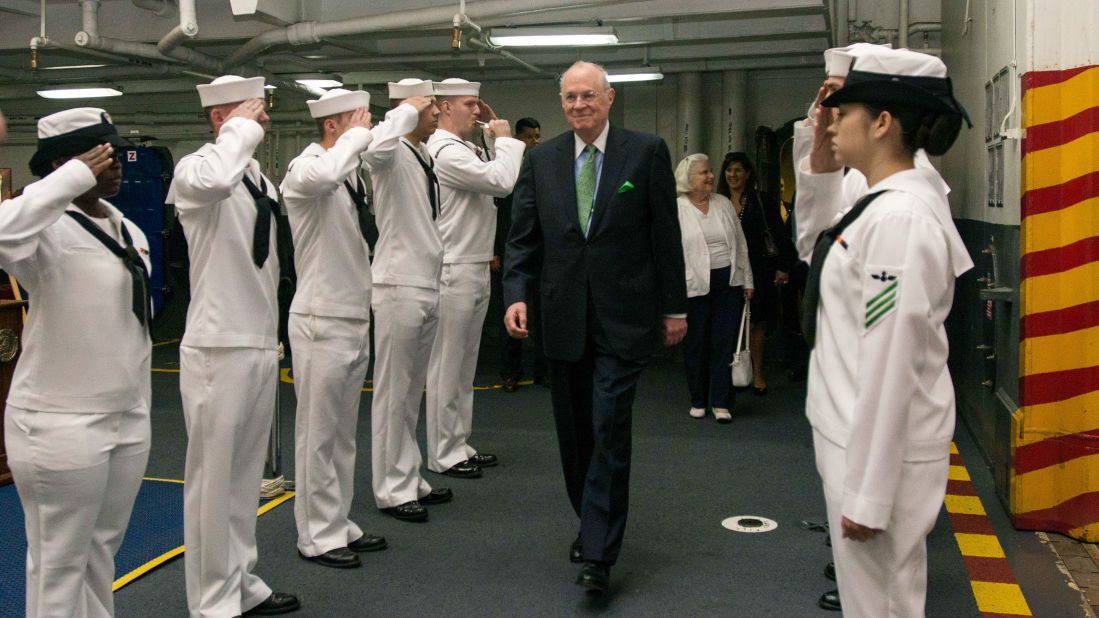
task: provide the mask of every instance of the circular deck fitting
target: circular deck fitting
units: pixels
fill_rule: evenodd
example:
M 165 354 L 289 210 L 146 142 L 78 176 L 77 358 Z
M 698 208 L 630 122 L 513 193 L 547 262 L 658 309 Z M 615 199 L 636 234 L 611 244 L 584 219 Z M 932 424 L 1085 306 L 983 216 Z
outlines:
M 722 521 L 722 526 L 727 529 L 735 532 L 748 533 L 754 533 L 769 532 L 775 530 L 778 526 L 777 522 L 767 518 L 751 515 L 740 515 L 727 518 Z

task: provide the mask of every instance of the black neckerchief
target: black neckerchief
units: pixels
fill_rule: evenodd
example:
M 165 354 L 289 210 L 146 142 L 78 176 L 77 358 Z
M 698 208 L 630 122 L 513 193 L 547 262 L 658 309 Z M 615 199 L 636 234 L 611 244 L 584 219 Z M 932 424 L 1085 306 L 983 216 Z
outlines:
M 253 239 L 253 261 L 257 267 L 262 268 L 269 254 L 270 248 L 270 229 L 273 213 L 277 218 L 278 208 L 278 203 L 267 195 L 267 189 L 265 181 L 261 175 L 259 188 L 253 183 L 246 173 L 242 178 L 244 184 L 254 201 L 257 211 L 257 216 L 254 228 Z
M 70 210 L 64 212 L 105 246 L 112 253 L 121 259 L 123 264 L 130 274 L 132 281 L 132 310 L 144 329 L 149 329 L 151 312 L 149 289 L 149 275 L 146 264 L 133 244 L 131 236 L 124 222 L 120 222 L 121 234 L 126 247 L 121 246 L 118 242 L 82 213 Z
M 356 174 L 356 185 L 354 188 L 349 181 L 345 179 L 343 185 L 346 189 L 356 208 L 357 216 L 361 234 L 364 240 L 369 243 L 368 233 L 369 223 L 369 213 L 365 189 L 361 178 Z
M 439 191 L 439 184 L 438 179 L 433 169 L 433 162 L 429 163 L 424 161 L 415 147 L 406 142 L 402 142 L 413 154 L 427 177 L 427 191 L 431 209 L 432 219 L 436 220 L 438 216 L 440 198 Z

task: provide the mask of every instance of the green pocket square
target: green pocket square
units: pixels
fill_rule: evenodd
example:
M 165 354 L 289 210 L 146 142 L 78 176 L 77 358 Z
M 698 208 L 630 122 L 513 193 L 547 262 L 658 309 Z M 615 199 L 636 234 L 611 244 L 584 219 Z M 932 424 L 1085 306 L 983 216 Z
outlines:
M 626 192 L 635 188 L 635 187 L 631 182 L 627 180 L 618 188 L 617 193 L 621 194 Z

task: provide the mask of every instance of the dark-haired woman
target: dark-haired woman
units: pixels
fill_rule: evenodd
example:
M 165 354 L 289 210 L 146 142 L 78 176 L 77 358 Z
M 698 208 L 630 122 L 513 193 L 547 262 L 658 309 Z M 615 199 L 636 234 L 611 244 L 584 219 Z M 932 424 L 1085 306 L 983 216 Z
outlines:
M 933 170 L 915 168 L 914 155 L 921 147 L 933 156 L 945 153 L 956 138 L 965 113 L 952 94 L 945 66 L 935 57 L 904 50 L 883 49 L 855 61 L 843 87 L 824 100 L 817 114 L 813 146 L 808 158 L 798 163 L 798 246 L 802 258 L 812 262 L 803 308 L 805 333 L 812 349 L 806 411 L 813 427 L 817 466 L 824 485 L 842 606 L 848 616 L 923 616 L 926 593 L 926 536 L 935 522 L 945 491 L 955 408 L 944 322 L 951 308 L 955 279 L 973 265 L 953 223 L 941 180 Z M 843 202 L 843 165 L 865 175 L 869 191 L 854 204 Z
M 718 178 L 717 193 L 729 198 L 737 213 L 747 243 L 749 259 L 756 287 L 752 302 L 750 341 L 753 375 L 753 393 L 763 396 L 767 391 L 767 383 L 763 373 L 763 353 L 766 335 L 778 323 L 780 316 L 780 287 L 788 283 L 796 257 L 795 247 L 786 233 L 778 201 L 758 190 L 756 169 L 744 152 L 730 152 L 725 156 Z

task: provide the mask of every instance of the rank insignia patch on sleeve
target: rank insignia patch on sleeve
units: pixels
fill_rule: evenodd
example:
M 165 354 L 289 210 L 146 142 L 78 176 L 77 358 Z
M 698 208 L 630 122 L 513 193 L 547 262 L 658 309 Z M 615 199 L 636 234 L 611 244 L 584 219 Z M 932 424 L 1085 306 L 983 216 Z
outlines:
M 898 292 L 900 281 L 900 271 L 893 269 L 884 269 L 872 268 L 869 274 L 870 280 L 866 282 L 866 291 L 863 298 L 868 298 L 865 304 L 865 310 L 864 329 L 870 329 L 896 308 Z

